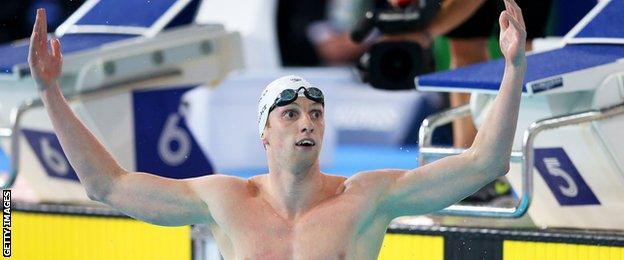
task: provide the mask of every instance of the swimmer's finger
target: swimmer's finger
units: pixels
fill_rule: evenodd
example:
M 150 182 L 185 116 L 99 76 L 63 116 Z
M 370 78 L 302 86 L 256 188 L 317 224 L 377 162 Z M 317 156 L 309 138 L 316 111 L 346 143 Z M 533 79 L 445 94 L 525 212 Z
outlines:
M 514 12 L 514 19 L 522 29 L 525 29 L 524 19 L 523 16 L 522 11 L 518 5 L 516 4 L 518 3 L 513 2 L 513 0 L 509 0 L 514 4 L 512 5 L 515 11 Z
M 509 26 L 509 15 L 507 11 L 502 11 L 500 16 L 499 17 L 499 25 L 501 29 L 501 33 L 505 31 Z
M 506 9 L 510 16 L 515 16 L 515 12 L 516 12 L 511 1 L 514 1 L 512 0 L 503 0 L 505 7 L 505 11 Z
M 513 18 L 515 17 L 507 16 L 509 19 L 506 20 L 519 32 L 521 32 L 521 33 L 525 31 L 523 24 L 519 24 L 521 23 L 515 19 Z
M 33 32 L 30 38 L 29 51 L 29 61 L 34 57 L 36 49 L 35 47 L 38 43 L 39 37 L 37 32 L 33 31 Z
M 47 34 L 46 36 L 47 28 L 46 30 L 45 11 L 42 9 L 38 9 L 37 12 L 35 23 L 33 27 L 33 31 L 31 36 L 29 48 L 29 58 L 30 62 L 37 62 L 47 51 L 46 43 L 47 39 Z
M 504 0 L 505 5 L 507 12 L 508 10 L 511 17 L 512 17 L 521 24 L 521 28 L 525 28 L 524 23 L 522 12 L 518 5 L 517 4 L 514 0 Z
M 52 54 L 55 58 L 59 59 L 62 59 L 61 46 L 60 40 L 57 38 L 56 38 L 51 41 Z
M 47 16 L 45 10 L 41 8 L 37 10 L 37 15 L 35 25 L 38 33 L 40 37 L 42 37 L 44 41 L 47 41 Z

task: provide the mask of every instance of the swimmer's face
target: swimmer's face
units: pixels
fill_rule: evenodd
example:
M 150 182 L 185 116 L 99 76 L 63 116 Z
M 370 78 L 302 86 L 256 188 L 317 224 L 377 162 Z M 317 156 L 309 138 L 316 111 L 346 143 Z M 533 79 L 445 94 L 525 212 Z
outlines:
M 304 97 L 299 97 L 296 101 L 285 106 L 275 108 L 269 115 L 268 123 L 265 129 L 263 139 L 271 156 L 275 156 L 281 162 L 290 162 L 299 164 L 308 162 L 313 163 L 317 161 L 321 149 L 324 130 L 324 108 L 322 104 L 308 99 Z

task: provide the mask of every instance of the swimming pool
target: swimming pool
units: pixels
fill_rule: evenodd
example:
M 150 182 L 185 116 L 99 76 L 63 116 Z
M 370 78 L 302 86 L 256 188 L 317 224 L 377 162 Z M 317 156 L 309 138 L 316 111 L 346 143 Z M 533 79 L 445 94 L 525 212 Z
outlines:
M 371 145 L 363 144 L 338 144 L 335 148 L 332 165 L 328 167 L 321 167 L 321 171 L 328 174 L 338 175 L 348 177 L 362 171 L 381 169 L 410 169 L 418 167 L 418 148 L 414 146 Z M 216 169 L 219 173 L 247 178 L 260 174 L 264 174 L 268 172 L 268 168 L 259 168 L 233 169 Z
M 0 148 L 0 173 L 8 172 L 9 168 L 9 159 L 1 147 Z

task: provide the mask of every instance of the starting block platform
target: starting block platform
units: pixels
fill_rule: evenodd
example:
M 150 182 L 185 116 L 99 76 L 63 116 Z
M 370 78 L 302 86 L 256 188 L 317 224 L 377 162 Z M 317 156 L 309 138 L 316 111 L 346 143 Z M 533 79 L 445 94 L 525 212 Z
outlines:
M 60 86 L 71 106 L 82 121 L 124 167 L 131 171 L 144 171 L 171 178 L 189 178 L 214 173 L 213 164 L 207 151 L 199 145 L 186 119 L 187 107 L 183 97 L 195 88 L 214 86 L 232 71 L 243 67 L 239 33 L 226 31 L 221 25 L 198 25 L 193 22 L 200 0 L 133 1 L 107 0 L 88 0 L 49 37 L 58 37 L 61 41 L 64 60 Z M 0 175 L 4 188 L 13 186 L 14 198 L 32 202 L 71 203 L 91 203 L 62 150 L 40 100 L 27 63 L 28 41 L 24 40 L 0 46 L 0 54 L 4 57 L 0 62 L 0 145 L 4 155 L 8 170 Z
M 624 126 L 624 15 L 624 1 L 620 0 L 602 1 L 563 38 L 563 44 L 556 49 L 527 54 L 527 68 L 517 128 L 513 146 L 511 171 L 506 175 L 520 199 L 516 208 L 473 207 L 467 208 L 450 208 L 444 213 L 473 216 L 500 217 L 521 217 L 526 210 L 535 224 L 540 227 L 617 229 L 624 228 L 624 204 L 620 202 L 624 194 L 624 148 L 621 130 Z M 470 104 L 435 115 L 425 120 L 421 129 L 421 164 L 452 154 L 461 153 L 461 149 L 433 147 L 428 139 L 434 127 L 471 114 L 477 128 L 481 125 L 498 90 L 503 76 L 504 60 L 500 59 L 443 72 L 424 75 L 416 79 L 417 88 L 422 91 L 472 92 Z

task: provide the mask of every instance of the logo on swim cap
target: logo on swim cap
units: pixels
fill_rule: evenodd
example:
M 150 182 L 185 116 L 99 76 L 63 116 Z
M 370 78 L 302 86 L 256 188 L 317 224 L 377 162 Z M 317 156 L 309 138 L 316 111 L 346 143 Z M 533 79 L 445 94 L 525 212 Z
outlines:
M 263 106 L 260 111 L 258 119 L 258 122 L 259 124 L 262 119 L 262 115 L 265 113 L 266 109 L 266 106 L 267 108 L 266 104 L 264 105 Z

